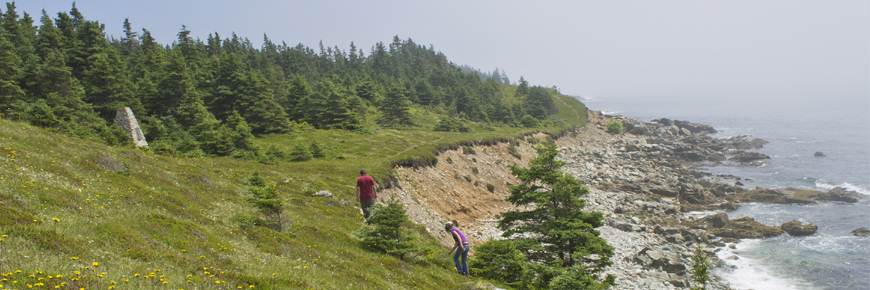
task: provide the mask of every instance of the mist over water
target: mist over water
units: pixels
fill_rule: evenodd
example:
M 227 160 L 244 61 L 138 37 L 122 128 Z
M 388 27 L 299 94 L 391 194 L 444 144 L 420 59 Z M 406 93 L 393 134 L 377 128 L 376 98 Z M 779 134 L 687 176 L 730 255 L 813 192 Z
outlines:
M 712 137 L 725 138 L 730 136 L 747 135 L 771 142 L 758 151 L 772 158 L 762 167 L 713 167 L 708 169 L 712 174 L 724 173 L 750 179 L 741 181 L 748 190 L 755 187 L 779 188 L 792 187 L 824 191 L 839 186 L 868 196 L 855 204 L 833 203 L 809 205 L 744 204 L 739 210 L 729 213 L 729 217 L 749 216 L 766 225 L 777 226 L 792 219 L 806 223 L 815 223 L 819 228 L 815 235 L 807 237 L 792 237 L 787 235 L 761 240 L 746 240 L 737 245 L 737 249 L 719 252 L 721 258 L 737 255 L 737 260 L 725 260 L 737 270 L 716 272 L 739 289 L 870 289 L 870 238 L 851 236 L 850 231 L 862 227 L 870 227 L 870 101 L 867 97 L 771 98 L 744 97 L 729 98 L 651 97 L 594 98 L 581 100 L 591 109 L 647 121 L 660 118 L 682 120 L 711 125 L 720 132 Z M 827 157 L 814 157 L 814 152 L 821 152 Z

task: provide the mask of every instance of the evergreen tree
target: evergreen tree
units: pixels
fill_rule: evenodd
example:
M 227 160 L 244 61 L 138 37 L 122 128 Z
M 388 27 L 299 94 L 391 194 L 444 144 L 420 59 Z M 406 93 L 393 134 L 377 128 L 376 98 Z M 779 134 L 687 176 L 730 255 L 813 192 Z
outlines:
M 394 85 L 388 92 L 380 108 L 381 115 L 377 122 L 386 127 L 397 127 L 414 125 L 410 111 L 410 105 L 411 103 L 403 92 L 403 88 Z
M 25 94 L 16 81 L 19 71 L 20 60 L 13 50 L 14 48 L 11 42 L 6 39 L 4 30 L 0 29 L 0 107 L 0 111 L 6 110 L 6 106 L 10 105 L 15 100 L 17 100 Z
M 84 72 L 83 86 L 84 85 L 88 102 L 94 105 L 94 109 L 105 119 L 113 119 L 117 109 L 125 107 L 129 107 L 135 112 L 143 112 L 139 99 L 134 98 L 132 87 L 134 85 L 126 78 L 126 65 L 121 60 L 116 49 L 107 49 L 106 52 L 91 55 L 88 59 L 89 66 Z
M 288 112 L 290 119 L 302 122 L 314 123 L 310 121 L 316 120 L 316 117 L 312 117 L 310 113 L 312 109 L 310 97 L 312 93 L 311 89 L 306 80 L 302 76 L 296 75 L 291 81 L 286 97 L 279 102 Z
M 311 144 L 310 145 L 310 152 L 312 157 L 315 158 L 320 158 L 325 157 L 325 154 L 323 150 L 322 146 L 317 143 L 316 140 L 312 140 Z
M 194 86 L 194 80 L 191 72 L 189 72 L 180 53 L 174 50 L 170 50 L 167 61 L 165 62 L 162 73 L 159 77 L 158 87 L 161 89 L 157 99 L 153 101 L 150 105 L 152 112 L 159 114 L 169 114 L 179 118 L 178 122 L 185 128 L 187 128 L 193 125 L 195 110 L 180 111 L 181 100 L 187 100 L 190 105 L 200 98 Z
M 247 200 L 264 213 L 272 218 L 276 226 L 276 230 L 281 231 L 283 228 L 281 215 L 285 207 L 284 206 L 282 198 L 278 194 L 275 184 L 267 181 L 259 176 L 259 172 L 254 172 L 253 176 L 248 179 L 248 190 L 251 195 L 251 197 Z
M 528 257 L 537 276 L 536 281 L 539 287 L 546 288 L 559 275 L 593 275 L 611 263 L 609 259 L 613 254 L 613 248 L 606 243 L 595 229 L 603 224 L 603 213 L 583 210 L 586 201 L 579 198 L 588 193 L 587 189 L 579 184 L 572 176 L 561 173 L 559 169 L 565 162 L 554 159 L 558 154 L 555 145 L 537 147 L 539 155 L 529 162 L 528 168 L 510 165 L 511 172 L 523 182 L 510 187 L 511 196 L 506 199 L 518 208 L 532 208 L 528 210 L 514 210 L 503 213 L 498 227 L 506 232 L 502 236 L 518 238 L 520 250 Z M 604 284 L 612 283 L 612 277 L 608 277 Z
M 139 46 L 138 33 L 132 29 L 132 25 L 129 20 L 129 18 L 125 18 L 123 25 L 124 37 L 121 38 L 121 42 L 122 46 L 121 53 L 123 55 L 131 55 L 135 54 L 138 47 Z
M 277 103 L 271 90 L 268 86 L 268 82 L 256 71 L 252 71 L 241 79 L 238 88 L 237 97 L 233 106 L 245 119 L 251 127 L 254 132 L 265 133 L 282 133 L 290 130 L 290 125 L 288 117 L 284 109 Z
M 364 128 L 356 114 L 350 110 L 347 101 L 347 91 L 334 85 L 330 80 L 321 81 L 317 94 L 323 106 L 317 116 L 317 123 L 321 128 L 328 129 L 343 129 L 352 131 L 359 130 Z
M 254 144 L 254 137 L 251 128 L 244 119 L 237 111 L 233 111 L 231 115 L 225 120 L 224 126 L 226 131 L 225 138 L 232 141 L 233 149 L 237 151 L 246 151 L 257 152 L 261 149 Z
M 408 221 L 408 217 L 404 208 L 397 200 L 388 200 L 385 205 L 375 205 L 372 210 L 372 215 L 367 221 L 373 226 L 365 226 L 354 233 L 362 239 L 363 243 L 368 247 L 374 248 L 401 259 L 405 259 L 406 255 L 411 254 L 418 250 L 416 242 L 416 238 L 409 230 L 403 227 Z
M 534 86 L 529 91 L 529 93 L 524 100 L 524 107 L 526 112 L 539 120 L 545 120 L 550 112 L 550 108 L 554 108 L 555 106 L 549 93 L 545 88 L 538 86 Z
M 479 277 L 500 282 L 512 287 L 521 289 L 528 288 L 530 275 L 527 257 L 517 247 L 515 242 L 511 240 L 490 240 L 480 245 L 475 247 L 475 256 L 469 262 L 470 271 Z
M 303 144 L 299 143 L 298 143 L 294 145 L 289 154 L 292 161 L 305 161 L 309 160 L 313 157 L 312 156 L 309 150 Z

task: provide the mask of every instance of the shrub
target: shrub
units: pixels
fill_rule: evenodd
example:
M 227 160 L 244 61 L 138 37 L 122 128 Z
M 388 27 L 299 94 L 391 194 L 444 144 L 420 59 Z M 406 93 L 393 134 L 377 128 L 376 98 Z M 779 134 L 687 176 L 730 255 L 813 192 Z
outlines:
M 404 226 L 409 220 L 405 210 L 402 205 L 398 200 L 392 199 L 386 202 L 386 205 L 376 205 L 372 207 L 373 215 L 367 220 L 372 224 L 359 229 L 354 233 L 363 240 L 362 241 L 366 247 L 377 249 L 403 260 L 407 254 L 415 253 L 419 248 L 416 242 L 416 237 Z
M 695 290 L 705 289 L 706 284 L 709 280 L 709 269 L 710 264 L 708 260 L 708 255 L 703 252 L 700 246 L 700 244 L 696 244 L 695 254 L 692 257 L 693 264 L 692 265 L 692 279 L 694 286 L 690 289 Z
M 282 200 L 278 197 L 278 193 L 276 189 L 275 184 L 267 181 L 259 175 L 259 172 L 254 172 L 251 178 L 248 179 L 248 191 L 252 196 L 248 198 L 248 201 L 263 212 L 262 213 L 273 218 L 277 226 L 276 230 L 280 232 L 282 228 L 281 217 L 284 207 Z
M 495 188 L 493 184 L 487 183 L 486 186 L 487 190 L 491 192 L 494 192 Z
M 518 288 L 525 288 L 531 278 L 526 257 L 522 253 L 516 246 L 512 240 L 490 240 L 480 245 L 475 247 L 475 255 L 469 262 L 470 272 L 482 278 L 499 282 L 511 287 Z
M 439 122 L 433 129 L 433 131 L 458 132 L 470 132 L 470 128 L 461 120 L 451 117 L 446 118 L 442 118 Z
M 607 132 L 612 134 L 616 134 L 621 133 L 623 129 L 623 125 L 620 121 L 616 120 L 612 120 L 606 123 Z
M 479 174 L 479 169 L 476 167 L 471 167 L 471 171 L 475 174 Z
M 465 145 L 462 149 L 463 153 L 466 154 L 476 154 L 476 152 L 473 148 L 466 146 Z
M 325 157 L 325 153 L 323 152 L 323 148 L 315 141 L 317 140 L 312 140 L 311 144 L 310 145 L 310 152 L 313 158 L 320 158 Z
M 296 144 L 291 150 L 290 154 L 291 160 L 296 161 L 304 161 L 308 160 L 312 158 L 312 156 L 308 149 L 304 145 L 300 144 Z
M 268 157 L 280 160 L 286 157 L 287 153 L 283 150 L 274 145 L 270 145 L 266 151 L 265 153 Z
M 541 122 L 537 119 L 530 115 L 526 115 L 521 118 L 520 122 L 524 127 L 529 128 L 537 128 L 541 127 Z
M 615 276 L 609 274 L 603 283 L 599 283 L 594 276 L 581 267 L 576 266 L 563 273 L 553 278 L 549 284 L 549 289 L 558 290 L 589 289 L 591 290 L 596 289 L 607 289 L 611 285 L 615 283 Z
M 449 157 L 448 158 L 447 156 L 446 161 L 448 164 L 453 164 L 453 160 Z

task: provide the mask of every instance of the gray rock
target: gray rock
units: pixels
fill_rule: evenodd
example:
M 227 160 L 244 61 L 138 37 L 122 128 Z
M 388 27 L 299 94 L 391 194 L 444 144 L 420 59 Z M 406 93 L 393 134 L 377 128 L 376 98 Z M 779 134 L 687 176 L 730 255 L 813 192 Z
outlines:
M 718 213 L 713 215 L 705 217 L 705 220 L 707 220 L 712 223 L 712 226 L 716 228 L 721 228 L 725 226 L 728 221 L 728 217 L 726 213 Z
M 730 158 L 728 159 L 737 162 L 746 163 L 761 160 L 767 159 L 771 158 L 767 155 L 761 153 L 753 152 L 741 152 Z
M 801 222 L 797 220 L 792 220 L 781 225 L 780 228 L 787 233 L 792 236 L 805 236 L 814 234 L 818 228 L 815 224 L 811 224 L 801 225 Z
M 826 157 L 826 155 L 820 151 L 814 153 L 814 157 Z
M 313 194 L 312 196 L 317 197 L 323 197 L 330 198 L 334 198 L 334 195 L 330 192 L 327 190 L 321 190 L 323 191 L 319 191 Z
M 870 236 L 870 229 L 869 231 L 867 227 L 861 227 L 863 228 L 859 228 L 852 231 L 851 232 L 852 235 L 855 236 L 867 237 Z

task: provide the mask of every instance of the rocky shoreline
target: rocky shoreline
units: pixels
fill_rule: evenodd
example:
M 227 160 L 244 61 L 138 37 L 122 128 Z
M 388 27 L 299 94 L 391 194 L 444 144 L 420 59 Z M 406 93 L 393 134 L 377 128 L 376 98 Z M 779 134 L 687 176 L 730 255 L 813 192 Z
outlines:
M 611 117 L 590 111 L 591 118 L 595 122 L 577 131 L 577 135 L 560 139 L 560 158 L 567 163 L 562 169 L 590 187 L 590 193 L 587 197 L 589 209 L 604 213 L 607 226 L 600 228 L 602 235 L 616 249 L 615 262 L 606 272 L 618 276 L 616 289 L 672 289 L 689 287 L 691 259 L 696 242 L 701 244 L 713 265 L 714 279 L 707 289 L 732 289 L 727 285 L 719 281 L 715 274 L 730 270 L 728 264 L 719 259 L 715 253 L 746 238 L 768 238 L 786 233 L 794 236 L 813 235 L 817 228 L 814 224 L 802 225 L 797 219 L 780 225 L 764 225 L 748 217 L 729 218 L 726 212 L 736 210 L 740 203 L 755 202 L 804 204 L 824 202 L 839 202 L 854 203 L 861 195 L 838 188 L 825 192 L 794 189 L 744 189 L 739 182 L 740 178 L 732 176 L 714 176 L 704 171 L 700 166 L 757 166 L 768 156 L 745 150 L 759 149 L 767 142 L 745 136 L 717 139 L 702 134 L 716 132 L 712 127 L 686 122 L 662 119 L 646 122 L 625 118 L 621 116 Z M 613 135 L 605 133 L 603 125 L 612 118 L 625 123 L 626 133 Z
M 812 235 L 817 227 L 794 221 L 781 225 L 764 225 L 748 217 L 729 218 L 727 212 L 735 210 L 743 203 L 756 202 L 803 204 L 825 202 L 856 202 L 859 194 L 836 188 L 828 192 L 792 189 L 744 189 L 739 176 L 714 176 L 704 170 L 703 166 L 760 166 L 770 157 L 750 150 L 762 148 L 766 141 L 743 136 L 719 139 L 704 135 L 717 132 L 710 126 L 681 121 L 662 119 L 646 122 L 618 116 L 606 116 L 597 111 L 589 111 L 589 124 L 555 140 L 560 150 L 559 159 L 567 162 L 562 171 L 573 176 L 590 189 L 587 199 L 587 209 L 603 212 L 606 225 L 599 228 L 601 235 L 615 250 L 613 262 L 604 272 L 616 275 L 618 285 L 610 289 L 676 289 L 689 288 L 691 260 L 696 244 L 700 243 L 713 265 L 713 279 L 706 289 L 732 289 L 715 275 L 731 267 L 715 254 L 745 238 L 767 238 L 787 233 L 793 235 Z M 508 197 L 507 186 L 517 182 L 505 168 L 507 164 L 516 163 L 521 166 L 535 155 L 531 142 L 522 142 L 512 150 L 501 144 L 475 147 L 473 156 L 458 150 L 442 152 L 437 165 L 427 168 L 401 168 L 396 171 L 400 179 L 398 185 L 385 191 L 400 198 L 406 206 L 413 221 L 426 227 L 432 235 L 445 243 L 449 243 L 448 237 L 438 230 L 446 220 L 458 220 L 474 243 L 500 238 L 500 233 L 495 227 L 498 214 L 512 208 L 503 198 Z M 607 134 L 603 125 L 614 118 L 624 123 L 625 133 Z M 539 141 L 547 136 L 540 134 L 533 137 Z

